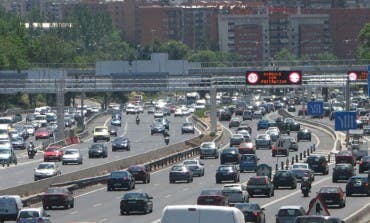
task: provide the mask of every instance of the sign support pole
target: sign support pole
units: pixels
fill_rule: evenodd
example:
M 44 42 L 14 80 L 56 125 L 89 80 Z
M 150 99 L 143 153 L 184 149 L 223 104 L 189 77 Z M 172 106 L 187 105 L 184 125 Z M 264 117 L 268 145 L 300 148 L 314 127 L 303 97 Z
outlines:
M 347 75 L 346 82 L 346 109 L 347 113 L 349 111 L 350 97 L 350 82 L 349 75 Z M 345 143 L 346 141 L 346 146 L 348 145 L 349 141 L 349 130 L 346 130 L 346 138 Z

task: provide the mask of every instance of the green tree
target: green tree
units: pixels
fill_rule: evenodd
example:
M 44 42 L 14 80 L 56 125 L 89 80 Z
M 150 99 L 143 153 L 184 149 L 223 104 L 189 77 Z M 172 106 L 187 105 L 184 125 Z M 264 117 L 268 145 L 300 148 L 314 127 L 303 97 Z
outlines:
M 332 54 L 334 53 L 326 52 L 322 52 L 324 53 L 317 54 L 315 59 L 320 60 L 324 60 L 328 61 L 331 60 L 335 60 L 337 59 L 336 55 Z
M 186 59 L 189 52 L 190 51 L 188 46 L 181 42 L 173 40 L 171 40 L 167 42 L 162 44 L 160 48 L 160 51 L 163 52 L 167 52 L 169 56 L 169 59 L 173 60 L 177 60 Z
M 370 23 L 366 23 L 364 27 L 360 30 L 360 32 L 358 36 L 360 46 L 359 46 L 358 50 L 359 58 L 362 59 L 370 59 Z

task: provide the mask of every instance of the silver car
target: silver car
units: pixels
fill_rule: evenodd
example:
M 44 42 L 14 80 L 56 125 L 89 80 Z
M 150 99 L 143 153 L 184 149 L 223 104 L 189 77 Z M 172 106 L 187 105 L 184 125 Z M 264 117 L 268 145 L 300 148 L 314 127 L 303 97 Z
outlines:
M 228 199 L 228 205 L 230 206 L 234 206 L 236 202 L 237 203 L 249 203 L 249 198 L 248 193 L 246 190 L 246 186 L 241 184 L 225 184 L 223 187 L 222 191 L 223 195 L 227 197 Z
M 34 175 L 34 180 L 36 181 L 42 179 L 51 177 L 59 175 L 61 175 L 61 171 L 57 164 L 53 162 L 42 162 L 35 168 Z
M 194 159 L 190 159 L 192 160 L 187 160 L 183 161 L 183 165 L 187 166 L 192 172 L 193 174 L 193 176 L 204 176 L 205 171 L 204 170 L 204 164 L 198 160 Z
M 200 159 L 203 159 L 208 157 L 212 157 L 216 159 L 218 159 L 219 155 L 219 153 L 215 143 L 213 142 L 203 142 L 200 146 Z
M 43 208 L 23 208 L 18 212 L 17 221 L 17 222 L 22 223 L 35 223 L 33 222 L 42 223 L 51 223 L 50 217 L 51 216 L 47 214 Z
M 302 206 L 296 205 L 292 206 L 281 206 L 276 216 L 276 222 L 283 223 L 293 223 L 298 216 L 302 216 L 306 215 L 306 211 L 305 210 Z
M 83 159 L 82 154 L 81 154 L 79 149 L 66 149 L 63 154 L 62 161 L 62 165 L 68 164 L 72 163 L 81 164 L 83 163 Z

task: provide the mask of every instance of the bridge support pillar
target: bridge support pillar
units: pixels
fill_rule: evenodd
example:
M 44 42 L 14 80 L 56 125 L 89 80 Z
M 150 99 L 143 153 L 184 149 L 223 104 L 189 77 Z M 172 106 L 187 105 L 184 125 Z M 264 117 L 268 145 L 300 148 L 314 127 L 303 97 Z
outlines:
M 104 95 L 104 109 L 107 110 L 108 108 L 108 96 L 106 92 Z
M 57 141 L 61 140 L 65 138 L 64 125 L 65 127 L 64 120 L 64 105 L 65 101 L 64 97 L 65 91 L 64 87 L 65 83 L 64 84 L 64 79 L 59 79 L 61 80 L 56 80 L 56 97 L 57 117 L 57 126 L 58 126 L 55 139 Z
M 85 92 L 81 92 L 81 120 L 79 120 L 80 128 L 84 129 L 84 104 L 85 96 Z
M 211 128 L 211 132 L 217 133 L 217 119 L 216 102 L 216 90 L 217 89 L 214 88 L 210 89 L 210 112 Z

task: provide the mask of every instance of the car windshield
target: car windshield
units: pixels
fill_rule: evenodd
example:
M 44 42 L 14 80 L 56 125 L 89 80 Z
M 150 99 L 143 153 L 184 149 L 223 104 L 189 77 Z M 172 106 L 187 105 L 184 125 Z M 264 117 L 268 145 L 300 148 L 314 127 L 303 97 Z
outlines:
M 56 167 L 52 164 L 42 163 L 43 164 L 39 164 L 38 169 L 53 169 Z
M 192 125 L 192 123 L 183 123 L 183 126 L 186 127 L 191 127 Z
M 350 164 L 348 165 L 343 165 L 339 164 L 341 165 L 337 165 L 336 164 L 335 169 L 337 169 L 340 170 L 338 169 L 342 170 L 351 169 L 349 168 L 353 165 Z
M 102 149 L 103 147 L 103 145 L 101 144 L 93 144 L 91 147 L 91 149 Z
M 62 188 L 48 188 L 47 193 L 63 193 L 66 191 Z
M 256 157 L 254 156 L 246 155 L 242 155 L 241 160 L 248 161 L 255 161 L 256 159 Z
M 0 134 L 8 134 L 8 130 L 6 129 L 0 129 Z
M 243 212 L 250 211 L 255 211 L 260 210 L 260 208 L 258 204 L 250 203 L 243 203 L 241 204 L 237 204 L 234 206 Z
M 174 171 L 183 171 L 184 170 L 184 166 L 173 166 L 171 170 Z
M 267 139 L 267 135 L 258 135 L 257 138 L 258 139 L 264 140 Z
M 221 195 L 222 193 L 222 191 L 217 189 L 213 189 L 215 190 L 202 190 L 200 194 L 201 195 Z
M 195 160 L 187 160 L 182 163 L 185 165 L 196 165 L 199 163 Z
M 248 185 L 265 185 L 266 183 L 266 179 L 261 177 L 262 178 L 250 178 L 248 182 Z
M 307 164 L 293 164 L 293 167 L 291 168 L 296 169 L 307 169 L 307 167 L 308 169 Z
M 37 211 L 21 211 L 19 214 L 19 218 L 36 218 L 40 217 L 39 214 L 39 212 Z
M 279 209 L 278 216 L 298 216 L 302 215 L 301 211 L 300 213 L 299 210 L 295 209 L 281 209 L 280 211 Z
M 220 166 L 218 169 L 218 171 L 232 171 L 232 167 L 230 166 Z
M 279 176 L 286 177 L 291 176 L 291 173 L 286 171 L 280 171 L 282 172 L 277 172 L 276 175 Z
M 212 143 L 203 143 L 202 146 L 204 148 L 214 148 L 214 144 Z
M 144 198 L 144 194 L 140 193 L 126 193 L 123 197 L 123 199 L 127 200 L 128 199 L 142 199 Z
M 107 130 L 104 128 L 95 128 L 95 132 L 103 132 Z
M 321 157 L 315 156 L 309 156 L 307 160 L 307 163 L 310 163 L 319 162 L 320 158 Z
M 370 156 L 369 157 L 365 157 L 364 156 L 363 161 L 366 162 L 370 161 Z
M 325 188 L 321 188 L 319 192 L 320 193 L 338 193 L 338 189 L 334 187 L 323 187 Z
M 111 175 L 112 178 L 120 178 L 127 177 L 128 176 L 127 172 L 119 171 L 115 172 L 112 172 Z
M 59 149 L 55 148 L 47 148 L 46 151 L 49 152 L 55 152 Z
M 75 150 L 67 150 L 66 149 L 65 154 L 76 154 L 79 152 Z
M 0 154 L 10 154 L 10 149 L 0 149 Z

